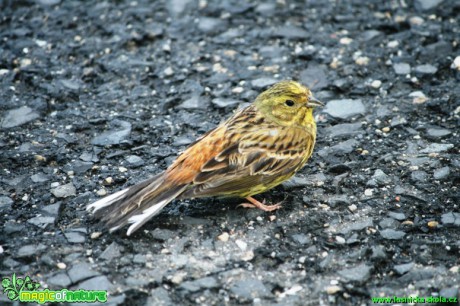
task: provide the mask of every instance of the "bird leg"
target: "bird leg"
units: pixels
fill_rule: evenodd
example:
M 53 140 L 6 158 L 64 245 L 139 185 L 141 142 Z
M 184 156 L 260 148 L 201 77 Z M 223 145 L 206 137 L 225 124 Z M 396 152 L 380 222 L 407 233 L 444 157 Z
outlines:
M 265 205 L 265 199 L 262 203 L 252 197 L 248 196 L 250 197 L 246 197 L 246 201 L 247 200 L 252 203 L 243 203 L 237 206 L 240 206 L 246 208 L 258 208 L 264 211 L 272 211 L 281 208 L 281 202 L 273 205 Z

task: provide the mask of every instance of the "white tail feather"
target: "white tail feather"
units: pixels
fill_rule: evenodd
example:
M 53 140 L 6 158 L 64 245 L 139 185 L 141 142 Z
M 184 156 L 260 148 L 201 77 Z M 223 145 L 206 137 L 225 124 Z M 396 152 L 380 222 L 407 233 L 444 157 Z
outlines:
M 121 197 L 127 192 L 129 188 L 127 188 L 113 194 L 103 198 L 87 206 L 86 210 L 91 212 L 94 213 L 100 209 L 104 207 L 110 206 L 110 205 L 116 201 Z
M 127 236 L 129 236 L 136 230 L 149 220 L 152 217 L 160 212 L 162 208 L 163 208 L 170 202 L 170 198 L 162 201 L 143 211 L 142 214 L 136 215 L 133 216 L 128 219 L 128 223 L 132 223 L 132 225 L 128 228 L 127 232 Z M 111 232 L 117 229 L 119 227 L 115 227 L 110 229 Z
M 151 218 L 160 212 L 167 204 L 171 202 L 174 198 L 185 190 L 187 186 L 183 186 L 183 187 L 179 189 L 176 193 L 172 195 L 168 198 L 155 204 L 142 212 L 142 214 L 134 215 L 128 219 L 128 223 L 132 223 L 132 225 L 128 228 L 127 235 L 128 236 L 138 229 Z M 119 227 L 114 227 L 109 230 L 112 231 L 116 230 Z

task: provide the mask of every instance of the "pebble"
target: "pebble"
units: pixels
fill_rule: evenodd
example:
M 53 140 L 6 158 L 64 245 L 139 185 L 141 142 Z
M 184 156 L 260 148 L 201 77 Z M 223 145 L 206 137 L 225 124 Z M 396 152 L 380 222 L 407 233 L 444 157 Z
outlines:
M 195 279 L 197 280 L 183 282 L 180 286 L 180 288 L 186 290 L 190 292 L 196 292 L 205 289 L 210 289 L 215 288 L 219 286 L 219 284 L 215 278 L 213 277 L 203 277 L 205 278 Z
M 103 188 L 99 189 L 96 193 L 97 195 L 102 197 L 103 196 L 107 195 L 107 190 Z
M 450 135 L 452 132 L 450 130 L 441 128 L 430 128 L 428 129 L 427 130 L 427 135 L 432 138 L 441 138 Z
M 326 293 L 330 295 L 333 295 L 343 290 L 342 287 L 341 287 L 337 285 L 334 285 L 326 287 Z
M 332 138 L 343 136 L 347 136 L 354 135 L 358 134 L 362 132 L 362 124 L 360 123 L 342 123 L 344 124 L 339 124 L 329 127 L 325 129 L 327 133 L 329 133 Z
M 364 194 L 366 196 L 372 196 L 373 194 L 373 189 L 365 189 Z
M 39 244 L 37 245 L 25 245 L 20 247 L 15 253 L 15 257 L 18 258 L 25 258 L 38 256 L 42 251 L 46 250 L 46 246 L 42 245 L 43 244 Z
M 434 74 L 436 73 L 438 69 L 434 66 L 429 64 L 424 64 L 426 65 L 420 65 L 415 67 L 415 72 L 419 74 L 423 75 L 430 74 L 428 75 Z
M 366 228 L 374 226 L 373 225 L 373 220 L 371 217 L 367 217 L 360 220 L 341 224 L 337 231 L 341 233 L 341 234 L 346 235 L 353 231 L 360 231 Z
M 453 69 L 455 69 L 459 71 L 460 71 L 460 56 L 457 56 L 452 63 L 450 67 Z
M 350 205 L 349 204 L 348 209 L 352 212 L 356 212 L 357 210 L 357 206 L 354 204 Z
M 393 269 L 397 274 L 402 275 L 410 271 L 415 266 L 413 262 L 411 262 L 409 263 L 397 265 L 394 266 Z
M 165 76 L 172 76 L 174 73 L 174 71 L 172 67 L 169 67 L 165 68 L 163 72 Z
M 371 83 L 371 87 L 375 88 L 376 89 L 380 88 L 382 84 L 382 81 L 378 80 L 373 80 Z
M 282 37 L 287 39 L 296 40 L 301 40 L 306 39 L 310 37 L 310 33 L 304 29 L 296 26 L 290 25 L 286 25 L 288 26 L 282 26 L 277 28 L 272 32 L 272 36 L 275 37 Z
M 360 66 L 367 66 L 369 63 L 370 59 L 367 57 L 358 57 L 355 61 L 356 64 Z
M 76 194 L 76 189 L 72 182 L 67 184 L 63 185 L 55 187 L 56 188 L 51 189 L 51 192 L 55 197 L 60 198 L 65 198 L 71 196 L 75 196 Z
M 373 268 L 365 264 L 361 264 L 353 268 L 345 269 L 338 271 L 338 274 L 347 281 L 351 281 L 360 283 L 364 282 L 370 277 L 370 273 L 372 269 Z
M 111 261 L 112 259 L 119 258 L 121 255 L 122 250 L 123 252 L 123 248 L 116 243 L 114 242 L 112 242 L 101 254 L 99 257 L 99 259 L 104 259 L 102 260 Z
M 434 178 L 438 180 L 442 180 L 446 178 L 450 175 L 450 168 L 447 166 L 440 168 L 435 170 L 433 176 Z
M 68 275 L 74 284 L 86 279 L 96 276 L 101 275 L 97 272 L 92 270 L 90 264 L 86 263 L 87 262 L 83 262 L 81 263 L 77 263 L 72 266 L 67 272 Z
M 446 225 L 456 226 L 460 226 L 460 213 L 454 212 L 448 212 L 450 213 L 446 213 L 441 216 L 441 222 Z
M 95 239 L 99 238 L 102 234 L 102 232 L 95 232 L 91 233 L 90 237 L 91 239 Z
M 145 163 L 145 161 L 140 157 L 136 155 L 130 155 L 125 158 L 125 161 L 133 167 L 139 167 L 144 165 Z
M 216 98 L 212 100 L 212 104 L 218 108 L 225 108 L 229 107 L 233 108 L 237 106 L 242 103 L 242 101 L 234 99 Z
M 236 241 L 235 239 L 235 244 L 243 251 L 245 251 L 247 248 L 247 243 L 239 239 L 237 239 Z
M 389 211 L 388 216 L 396 220 L 401 221 L 405 220 L 406 218 L 406 217 L 404 213 L 390 212 Z
M 222 234 L 217 237 L 217 239 L 223 242 L 227 242 L 228 241 L 230 236 L 229 233 L 225 232 L 222 233 Z
M 9 211 L 9 210 L 14 202 L 13 201 L 12 199 L 6 196 L 0 196 L 0 212 Z
M 438 7 L 438 5 L 442 3 L 445 0 L 415 0 L 414 7 L 419 11 L 427 11 L 432 10 Z
M 19 126 L 25 124 L 34 120 L 40 117 L 40 115 L 35 111 L 29 107 L 27 106 L 22 106 L 22 107 L 15 109 L 7 111 L 2 121 L 2 128 L 10 128 Z
M 106 131 L 99 135 L 93 138 L 91 142 L 93 145 L 102 146 L 119 144 L 130 136 L 132 127 L 131 123 L 117 119 L 112 121 L 111 126 L 113 129 Z
M 291 236 L 292 240 L 298 244 L 302 245 L 306 245 L 311 243 L 311 239 L 305 234 L 301 233 L 297 234 L 294 234 Z
M 56 217 L 52 216 L 36 216 L 38 217 L 34 217 L 27 220 L 27 223 L 29 223 L 41 228 L 46 228 L 48 225 L 53 224 L 54 224 L 55 220 Z
M 454 145 L 453 144 L 439 143 L 430 143 L 427 147 L 421 150 L 420 149 L 420 153 L 441 153 L 446 151 L 454 147 Z
M 49 180 L 49 178 L 46 174 L 40 173 L 38 173 L 31 176 L 31 180 L 35 183 L 40 183 L 45 182 Z
M 65 263 L 61 262 L 60 262 L 55 266 L 59 267 L 57 268 L 62 270 L 67 268 L 67 265 Z
M 300 78 L 301 82 L 307 86 L 313 91 L 318 91 L 329 86 L 330 82 L 328 81 L 327 74 L 327 70 L 325 66 L 316 64 L 310 64 L 307 69 L 303 70 L 300 74 Z
M 427 224 L 429 228 L 434 229 L 438 227 L 439 223 L 436 221 L 429 221 Z
M 396 74 L 401 75 L 405 75 L 410 74 L 411 70 L 411 66 L 409 64 L 405 63 L 394 63 L 393 66 L 393 68 Z
M 256 298 L 266 297 L 270 295 L 270 291 L 266 288 L 262 281 L 255 278 L 250 279 L 245 279 L 237 281 L 230 287 L 231 294 L 235 296 L 240 302 L 247 302 L 252 301 Z
M 396 230 L 389 228 L 385 229 L 380 231 L 380 235 L 385 239 L 392 240 L 399 240 L 403 238 L 405 236 L 405 232 Z
M 86 235 L 78 231 L 68 231 L 63 233 L 68 242 L 76 244 L 83 243 L 86 241 Z
M 272 85 L 278 82 L 278 80 L 273 78 L 266 77 L 262 77 L 251 81 L 251 84 L 254 89 L 260 90 Z
M 359 115 L 363 115 L 366 110 L 364 105 L 360 99 L 355 100 L 349 99 L 344 99 L 340 100 L 332 100 L 327 103 L 325 109 L 322 111 L 333 117 L 343 119 L 347 119 L 353 116 Z
M 94 277 L 79 283 L 77 284 L 78 289 L 91 290 L 95 290 L 96 287 L 97 289 L 98 290 L 104 290 L 109 291 L 111 290 L 113 286 L 106 276 L 97 276 L 95 277 Z
M 221 19 L 217 18 L 205 17 L 201 17 L 198 24 L 198 29 L 203 32 L 207 34 L 210 34 L 219 32 L 226 29 L 227 25 L 227 22 Z

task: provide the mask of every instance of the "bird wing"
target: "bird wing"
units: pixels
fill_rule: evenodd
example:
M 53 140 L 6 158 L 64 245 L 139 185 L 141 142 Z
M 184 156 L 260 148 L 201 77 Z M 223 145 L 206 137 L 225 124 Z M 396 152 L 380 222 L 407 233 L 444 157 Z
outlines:
M 183 163 L 200 164 L 200 169 L 196 169 L 190 186 L 181 196 L 182 198 L 224 195 L 243 195 L 256 188 L 260 188 L 261 192 L 278 184 L 292 175 L 304 164 L 311 154 L 315 140 L 314 133 L 309 133 L 305 129 L 281 126 L 267 121 L 256 112 L 246 111 L 242 114 L 235 116 L 215 132 L 210 133 L 199 142 L 201 153 L 193 150 L 188 152 Z M 210 149 L 214 154 L 208 154 Z M 210 145 L 209 149 L 203 144 Z M 192 151 L 198 155 L 191 155 Z

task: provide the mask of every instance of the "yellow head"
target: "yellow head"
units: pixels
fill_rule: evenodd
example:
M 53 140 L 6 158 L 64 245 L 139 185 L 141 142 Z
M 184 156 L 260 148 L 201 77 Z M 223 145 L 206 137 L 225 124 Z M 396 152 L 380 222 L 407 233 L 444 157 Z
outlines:
M 313 108 L 319 106 L 323 106 L 323 103 L 315 99 L 308 88 L 294 81 L 282 81 L 275 84 L 267 90 L 261 93 L 256 99 L 254 103 L 257 108 L 267 117 L 281 125 L 286 126 L 295 126 L 306 127 L 315 123 L 313 116 Z

